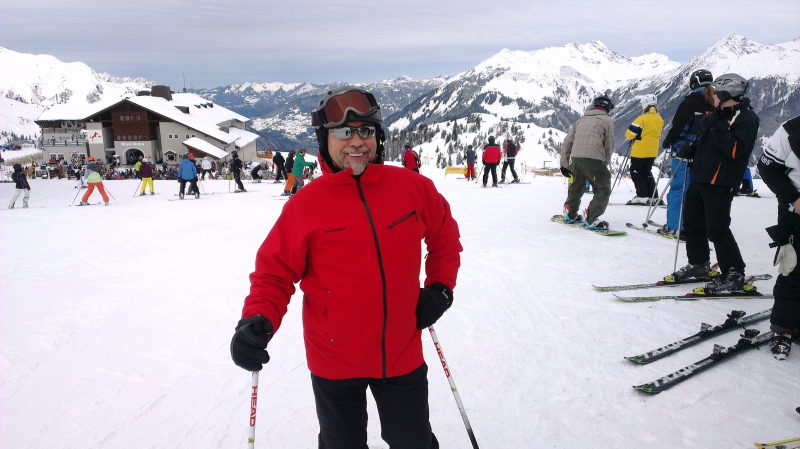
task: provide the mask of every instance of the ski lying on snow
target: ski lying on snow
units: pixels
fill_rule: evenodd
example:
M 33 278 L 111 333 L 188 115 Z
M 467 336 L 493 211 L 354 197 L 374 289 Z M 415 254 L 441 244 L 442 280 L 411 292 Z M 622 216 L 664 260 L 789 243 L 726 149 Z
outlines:
M 708 298 L 711 299 L 749 297 L 754 297 L 766 299 L 772 299 L 774 295 L 766 294 L 766 295 L 756 291 L 757 292 L 744 292 L 734 293 L 730 292 L 726 293 L 708 294 L 701 295 L 699 294 L 690 293 L 683 295 L 648 296 L 630 297 L 619 296 L 615 292 L 614 296 L 619 300 L 625 302 L 648 302 L 664 300 L 692 300 Z
M 674 282 L 659 281 L 654 283 L 634 284 L 614 286 L 593 286 L 597 291 L 608 292 L 630 290 L 643 289 L 661 287 L 669 287 L 705 282 L 711 282 L 712 278 L 708 277 L 703 279 L 695 278 L 686 281 Z M 761 275 L 753 276 L 754 280 L 768 280 L 772 279 L 772 275 L 768 274 L 763 274 Z M 716 269 L 719 264 L 715 264 L 711 269 Z
M 741 337 L 737 344 L 726 348 L 716 344 L 711 355 L 697 362 L 668 375 L 651 382 L 632 387 L 635 389 L 647 394 L 657 394 L 664 391 L 685 380 L 722 362 L 738 354 L 761 345 L 769 341 L 773 335 L 772 331 L 759 335 L 759 331 L 754 329 L 747 329 Z
M 691 336 L 667 345 L 639 355 L 624 358 L 627 360 L 640 365 L 648 364 L 666 357 L 674 353 L 713 337 L 730 331 L 739 327 L 743 328 L 747 325 L 767 319 L 771 316 L 772 309 L 768 309 L 753 315 L 745 316 L 745 311 L 734 310 L 729 314 L 725 322 L 716 326 L 712 326 L 705 323 L 701 324 L 701 330 L 695 334 Z
M 601 229 L 588 227 L 581 223 L 568 223 L 563 220 L 563 216 L 559 215 L 555 215 L 551 217 L 551 221 L 564 224 L 570 226 L 574 228 L 578 228 L 593 232 L 600 235 L 609 236 L 622 236 L 628 233 L 624 231 L 617 231 L 609 229 Z
M 670 235 L 659 233 L 650 229 L 645 228 L 636 226 L 631 223 L 626 223 L 626 226 L 629 228 L 641 231 L 661 237 L 670 240 L 674 241 L 677 240 L 675 237 Z
M 755 446 L 760 449 L 796 449 L 800 448 L 800 438 L 795 438 L 793 439 L 786 440 L 770 443 L 755 443 Z

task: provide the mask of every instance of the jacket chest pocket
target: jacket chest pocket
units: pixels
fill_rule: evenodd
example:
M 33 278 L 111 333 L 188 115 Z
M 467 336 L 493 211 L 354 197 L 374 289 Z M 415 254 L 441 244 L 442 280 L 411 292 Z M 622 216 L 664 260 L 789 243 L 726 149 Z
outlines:
M 412 210 L 410 213 L 405 214 L 388 225 L 388 229 L 391 230 L 396 227 L 399 226 L 408 221 L 411 220 L 416 223 L 419 223 L 420 221 L 418 216 L 416 210 Z

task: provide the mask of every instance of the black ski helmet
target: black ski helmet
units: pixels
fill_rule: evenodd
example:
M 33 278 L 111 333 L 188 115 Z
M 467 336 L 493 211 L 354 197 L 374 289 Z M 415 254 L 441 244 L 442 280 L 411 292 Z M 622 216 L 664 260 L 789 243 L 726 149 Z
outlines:
M 22 171 L 22 167 L 21 164 L 17 163 L 16 162 L 13 166 L 14 171 L 18 171 L 16 172 Z
M 494 136 L 489 136 L 488 139 L 489 144 L 494 145 L 496 141 Z
M 376 130 L 376 162 L 383 161 L 385 136 L 381 109 L 372 93 L 354 86 L 345 86 L 328 90 L 319 102 L 317 107 L 312 113 L 312 122 L 319 146 L 319 153 L 323 160 L 334 173 L 341 170 L 334 165 L 327 147 L 329 129 L 340 127 L 350 121 L 361 121 L 374 123 Z
M 231 156 L 234 158 L 238 158 L 238 151 L 235 151 L 235 150 L 231 152 Z
M 689 82 L 691 90 L 695 90 L 701 87 L 705 87 L 711 85 L 713 81 L 713 76 L 711 72 L 704 69 L 699 70 L 695 71 L 691 74 Z
M 715 80 L 712 85 L 716 92 L 717 97 L 723 102 L 733 99 L 739 103 L 749 87 L 749 81 L 737 74 L 723 74 Z
M 614 109 L 615 105 L 611 99 L 607 96 L 603 95 L 598 97 L 594 99 L 593 104 L 594 107 L 603 109 L 606 113 L 610 113 L 610 111 Z

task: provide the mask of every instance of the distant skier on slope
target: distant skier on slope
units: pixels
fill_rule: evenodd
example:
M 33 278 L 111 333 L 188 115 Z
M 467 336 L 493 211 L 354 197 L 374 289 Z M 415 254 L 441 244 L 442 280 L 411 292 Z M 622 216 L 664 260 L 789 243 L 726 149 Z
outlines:
M 775 193 L 779 203 L 778 214 L 778 225 L 767 229 L 780 251 L 776 256 L 776 262 L 780 260 L 780 274 L 777 279 L 773 291 L 775 298 L 771 318 L 771 330 L 775 332 L 770 345 L 772 353 L 777 359 L 782 360 L 789 356 L 791 345 L 791 340 L 800 337 L 800 270 L 797 266 L 797 254 L 800 250 L 800 115 L 782 124 L 775 132 L 767 144 L 758 164 L 758 170 L 765 184 Z
M 281 183 L 281 179 L 288 179 L 287 172 L 285 165 L 286 161 L 284 157 L 281 155 L 280 151 L 276 151 L 273 158 L 273 162 L 275 166 L 275 183 Z
M 692 143 L 700 129 L 700 125 L 704 116 L 714 112 L 714 91 L 711 86 L 713 79 L 711 72 L 701 69 L 692 73 L 689 80 L 690 88 L 693 92 L 686 96 L 679 106 L 672 120 L 672 126 L 662 144 L 662 148 L 671 152 L 673 158 L 671 167 L 672 179 L 667 196 L 667 223 L 657 232 L 675 236 L 678 229 L 683 229 L 683 223 L 679 223 L 684 193 L 684 176 L 686 176 L 686 187 L 688 188 L 691 182 L 691 178 L 686 170 L 686 162 L 677 160 L 674 157 L 683 145 Z
M 211 178 L 212 180 L 212 163 L 206 155 L 201 162 L 202 175 L 201 180 L 205 180 L 206 175 L 208 175 L 210 180 Z
M 99 191 L 106 207 L 109 205 L 109 199 L 107 195 L 102 181 L 101 168 L 100 166 L 93 157 L 89 157 L 87 166 L 86 167 L 86 176 L 89 186 L 81 201 L 78 205 L 83 206 L 89 205 L 88 201 L 95 188 Z
M 419 155 L 415 152 L 410 144 L 406 143 L 404 147 L 402 158 L 402 165 L 408 169 L 419 173 L 421 164 Z
M 238 155 L 238 151 L 231 151 L 232 160 L 230 166 L 237 188 L 234 192 L 246 192 L 243 184 L 241 180 L 241 173 L 243 169 L 243 164 Z
M 293 171 L 295 154 L 296 154 L 295 150 L 290 150 L 288 155 L 286 159 L 286 164 L 285 164 L 287 175 L 287 181 L 284 188 L 284 192 L 280 196 L 291 196 L 294 183 Z
M 475 165 L 477 157 L 475 150 L 473 149 L 473 145 L 468 145 L 467 149 L 465 152 L 465 158 L 467 165 L 467 169 L 465 177 L 468 181 L 476 179 L 475 172 Z
M 629 127 L 625 135 L 627 139 L 633 142 L 630 155 L 630 166 L 631 178 L 636 188 L 636 196 L 627 203 L 629 204 L 648 205 L 653 197 L 658 195 L 656 191 L 656 182 L 652 174 L 653 162 L 658 155 L 659 143 L 664 124 L 663 120 L 657 111 L 657 98 L 654 94 L 641 96 L 640 103 L 644 111 Z
M 613 100 L 606 96 L 600 96 L 595 99 L 592 106 L 572 127 L 564 140 L 560 163 L 562 174 L 566 177 L 573 176 L 573 182 L 569 185 L 567 198 L 564 205 L 565 213 L 564 222 L 581 221 L 585 218 L 578 214 L 582 197 L 585 192 L 585 182 L 589 182 L 594 193 L 593 197 L 587 209 L 584 225 L 593 229 L 609 229 L 608 223 L 598 218 L 606 211 L 611 191 L 611 174 L 608 168 L 614 149 L 614 121 L 609 115 L 614 106 Z
M 493 183 L 491 187 L 498 187 L 497 171 L 497 167 L 502 158 L 501 148 L 495 143 L 495 136 L 488 136 L 488 142 L 484 147 L 482 157 L 482 161 L 484 165 L 482 187 L 486 188 L 490 171 L 491 173 Z
M 28 208 L 28 205 L 31 189 L 21 165 L 22 164 L 16 163 L 13 166 L 12 182 L 13 180 L 15 183 L 15 192 L 10 201 L 8 209 L 14 209 L 16 200 L 18 199 L 21 194 L 24 194 L 23 199 L 23 208 Z
M 150 191 L 150 195 L 154 195 L 153 172 L 153 167 L 145 156 L 142 160 L 138 171 L 142 181 L 140 196 L 144 196 L 146 188 L 149 186 Z
M 198 189 L 197 182 L 198 177 L 197 173 L 197 169 L 194 161 L 194 157 L 191 153 L 187 153 L 179 165 L 178 170 L 178 179 L 180 187 L 179 195 L 180 199 L 184 199 L 185 191 L 185 186 L 187 182 L 190 183 L 189 195 L 193 194 L 199 199 L 200 194 Z
M 691 172 L 692 183 L 687 189 L 684 207 L 686 250 L 689 264 L 671 275 L 676 280 L 694 276 L 698 273 L 707 272 L 710 260 L 709 240 L 713 242 L 721 272 L 712 282 L 695 290 L 696 293 L 742 292 L 745 287 L 745 264 L 737 243 L 730 229 L 732 199 L 741 182 L 755 144 L 759 127 L 759 119 L 750 106 L 750 100 L 744 96 L 749 86 L 748 80 L 736 74 L 726 74 L 717 78 L 713 84 L 717 106 L 717 111 L 703 118 L 699 135 L 692 144 L 682 146 L 676 157 L 685 160 L 692 159 Z
M 506 183 L 506 171 L 510 166 L 510 171 L 513 178 L 512 183 L 518 183 L 519 181 L 518 176 L 515 170 L 515 159 L 518 152 L 518 145 L 515 143 L 510 136 L 505 142 L 503 150 L 504 160 L 501 172 L 501 178 L 500 183 Z

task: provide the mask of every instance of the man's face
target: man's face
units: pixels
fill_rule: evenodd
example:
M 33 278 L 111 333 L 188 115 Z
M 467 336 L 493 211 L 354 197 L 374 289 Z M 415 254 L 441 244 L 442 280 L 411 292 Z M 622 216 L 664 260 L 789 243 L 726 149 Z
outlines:
M 353 133 L 353 137 L 348 140 L 341 140 L 330 134 L 328 136 L 328 151 L 333 162 L 336 167 L 343 170 L 349 168 L 353 169 L 353 175 L 359 175 L 364 172 L 368 164 L 374 161 L 377 148 L 377 144 L 376 135 L 366 139 L 362 139 L 358 133 Z M 375 126 L 370 122 L 353 121 L 355 122 L 347 122 L 344 126 L 355 128 L 361 126 Z

